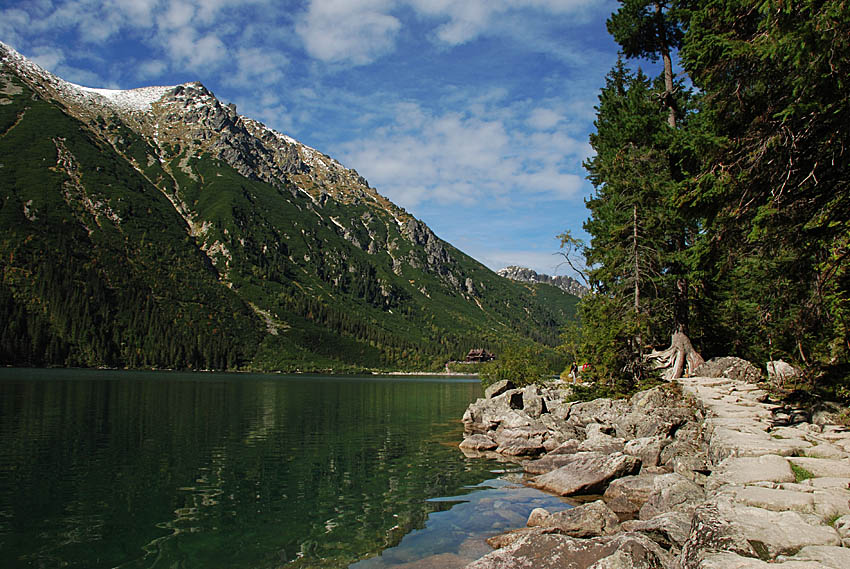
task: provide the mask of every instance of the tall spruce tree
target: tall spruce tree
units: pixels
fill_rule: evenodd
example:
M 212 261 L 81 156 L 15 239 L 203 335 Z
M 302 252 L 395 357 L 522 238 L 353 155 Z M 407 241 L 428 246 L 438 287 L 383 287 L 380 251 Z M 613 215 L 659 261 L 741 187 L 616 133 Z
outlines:
M 645 58 L 655 62 L 660 56 L 664 64 L 663 89 L 655 90 L 655 96 L 667 111 L 667 124 L 674 132 L 686 118 L 686 111 L 681 107 L 682 96 L 672 70 L 672 51 L 680 47 L 684 33 L 680 12 L 663 0 L 620 0 L 620 7 L 607 22 L 608 31 L 620 45 L 625 56 L 631 58 Z M 694 368 L 702 363 L 702 358 L 692 345 L 690 338 L 690 285 L 685 257 L 692 240 L 689 229 L 685 221 L 671 205 L 674 191 L 668 194 L 669 220 L 683 225 L 668 230 L 666 243 L 671 251 L 668 258 L 677 258 L 666 269 L 666 276 L 676 275 L 676 279 L 671 298 L 674 318 L 669 349 L 654 351 L 648 356 L 660 367 L 668 368 L 664 375 L 669 378 L 679 378 L 687 368 Z M 683 158 L 677 146 L 683 146 L 680 133 L 672 135 L 663 152 L 669 162 L 665 167 L 678 184 L 682 180 L 679 161 Z
M 608 76 L 597 106 L 596 132 L 591 135 L 590 141 L 597 154 L 584 164 L 596 191 L 586 204 L 592 216 L 585 224 L 585 229 L 592 237 L 584 252 L 594 293 L 581 302 L 582 318 L 589 328 L 583 332 L 584 344 L 583 355 L 594 361 L 604 376 L 633 381 L 640 379 L 644 369 L 645 346 L 669 337 L 671 329 L 684 339 L 673 343 L 674 351 L 654 354 L 669 358 L 670 375 L 680 376 L 685 365 L 697 366 L 701 359 L 692 348 L 681 326 L 688 314 L 682 314 L 680 295 L 689 293 L 680 289 L 682 282 L 687 282 L 687 264 L 682 256 L 693 237 L 693 228 L 673 204 L 681 179 L 678 129 L 670 129 L 665 121 L 667 109 L 659 105 L 653 96 L 659 89 L 641 71 L 631 73 L 620 60 Z M 683 98 L 677 105 L 685 106 Z

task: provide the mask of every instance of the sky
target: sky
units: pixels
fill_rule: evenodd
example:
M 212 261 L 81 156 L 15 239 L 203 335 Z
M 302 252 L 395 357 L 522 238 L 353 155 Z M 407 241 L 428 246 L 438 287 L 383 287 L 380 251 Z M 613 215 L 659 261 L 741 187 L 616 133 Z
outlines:
M 606 31 L 605 22 L 618 3 L 609 0 L 0 0 L 0 40 L 64 79 L 84 86 L 119 89 L 200 81 L 222 101 L 236 103 L 238 111 L 319 150 L 362 174 L 378 191 L 429 225 L 439 236 L 494 270 L 510 265 L 524 266 L 549 275 L 572 274 L 560 255 L 558 235 L 566 230 L 583 237 L 582 224 L 589 215 L 583 201 L 593 192 L 581 163 L 593 154 L 587 139 L 592 130 L 599 89 L 616 61 L 618 47 Z

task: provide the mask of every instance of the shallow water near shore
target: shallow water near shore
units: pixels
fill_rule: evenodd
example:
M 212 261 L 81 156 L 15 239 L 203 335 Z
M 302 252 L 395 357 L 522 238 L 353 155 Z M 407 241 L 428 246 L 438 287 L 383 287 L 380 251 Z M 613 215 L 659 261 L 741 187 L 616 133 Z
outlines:
M 493 477 L 504 465 L 487 460 L 466 458 L 457 448 L 462 429 L 459 419 L 468 404 L 482 393 L 476 380 L 439 377 L 351 377 L 75 370 L 0 369 L 0 545 L 4 567 L 154 568 L 158 567 L 201 568 L 356 567 L 360 569 L 407 566 L 458 567 L 488 551 L 484 538 L 523 524 L 532 507 L 566 507 L 559 499 Z

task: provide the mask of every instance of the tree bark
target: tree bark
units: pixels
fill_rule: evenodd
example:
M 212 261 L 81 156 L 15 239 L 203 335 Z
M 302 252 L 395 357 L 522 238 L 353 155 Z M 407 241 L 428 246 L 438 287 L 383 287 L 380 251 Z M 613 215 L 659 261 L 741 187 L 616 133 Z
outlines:
M 662 99 L 669 111 L 668 118 L 668 125 L 672 128 L 676 128 L 677 120 L 677 114 L 673 97 L 674 91 L 672 64 L 669 43 L 665 33 L 664 18 L 661 2 L 655 2 L 655 13 L 658 24 L 658 31 L 660 42 L 660 50 L 664 68 L 665 90 Z

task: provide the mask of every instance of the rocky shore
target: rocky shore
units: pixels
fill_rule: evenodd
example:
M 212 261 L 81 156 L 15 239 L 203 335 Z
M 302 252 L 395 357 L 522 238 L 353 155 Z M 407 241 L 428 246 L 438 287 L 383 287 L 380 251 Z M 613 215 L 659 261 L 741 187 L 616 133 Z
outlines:
M 600 399 L 577 403 L 566 402 L 562 389 L 531 386 L 516 390 L 506 381 L 489 387 L 483 398 L 470 405 L 463 418 L 466 433 L 460 449 L 472 456 L 498 456 L 522 463 L 527 485 L 576 500 L 576 507 L 556 514 L 540 509 L 533 511 L 525 527 L 490 539 L 494 551 L 469 565 L 466 569 L 549 568 L 594 569 L 850 569 L 850 433 L 827 408 L 814 413 L 774 403 L 759 383 L 762 374 L 744 361 L 726 358 L 704 368 L 706 377 L 691 377 L 637 394 L 627 400 Z

